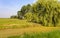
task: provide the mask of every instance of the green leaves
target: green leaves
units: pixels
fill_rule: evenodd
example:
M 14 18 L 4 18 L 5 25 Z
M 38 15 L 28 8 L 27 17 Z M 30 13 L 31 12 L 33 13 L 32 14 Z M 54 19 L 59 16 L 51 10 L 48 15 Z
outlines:
M 57 26 L 59 22 L 60 18 L 60 2 L 59 2 L 56 0 L 39 0 L 34 4 L 30 5 L 30 4 L 27 5 L 22 7 L 20 11 L 19 13 L 18 11 L 18 17 L 22 16 L 23 17 L 29 21 L 30 21 L 42 24 L 44 26 Z
M 33 14 L 30 12 L 29 12 L 24 15 L 25 19 L 28 19 L 26 20 L 31 21 L 33 17 Z

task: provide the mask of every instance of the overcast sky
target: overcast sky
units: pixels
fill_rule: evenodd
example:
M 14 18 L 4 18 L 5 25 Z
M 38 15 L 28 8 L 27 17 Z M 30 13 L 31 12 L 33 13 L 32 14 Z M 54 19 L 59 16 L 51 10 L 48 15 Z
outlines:
M 18 10 L 20 10 L 20 8 L 24 5 L 29 4 L 31 4 L 37 1 L 35 0 L 0 0 L 0 18 L 8 18 L 12 15 L 16 15 Z

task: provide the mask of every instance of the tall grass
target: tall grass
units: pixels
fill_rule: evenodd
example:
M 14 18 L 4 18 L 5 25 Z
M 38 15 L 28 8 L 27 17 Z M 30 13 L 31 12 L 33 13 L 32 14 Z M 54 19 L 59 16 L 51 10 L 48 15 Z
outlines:
M 25 33 L 23 35 L 15 36 L 11 36 L 7 38 L 60 38 L 60 30 L 58 31 L 59 30 L 50 32 L 46 33 L 48 32 L 44 33 L 39 32 L 41 33 L 33 33 L 29 34 Z
M 25 20 L 14 19 L 4 18 L 0 18 L 0 29 L 6 29 L 13 28 L 11 29 L 16 28 L 22 28 L 29 27 L 38 26 L 38 24 L 35 24 L 31 22 L 29 22 Z

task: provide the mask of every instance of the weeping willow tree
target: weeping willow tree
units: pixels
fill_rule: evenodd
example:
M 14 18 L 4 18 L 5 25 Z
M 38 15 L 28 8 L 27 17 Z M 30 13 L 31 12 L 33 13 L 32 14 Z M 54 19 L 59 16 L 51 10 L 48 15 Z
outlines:
M 35 5 L 34 3 L 33 5 L 32 8 L 33 6 L 33 11 L 34 13 L 32 14 L 36 14 L 37 13 L 37 15 L 35 15 L 35 18 L 38 17 L 37 18 L 39 23 L 40 23 L 44 26 L 54 26 L 58 25 L 60 15 L 59 17 L 59 15 L 60 11 L 57 10 L 60 10 L 60 5 L 59 7 L 60 3 L 56 0 L 38 0 Z M 36 22 L 38 21 L 35 19 L 34 20 Z M 32 21 L 33 21 L 33 20 L 32 20 Z
M 36 3 L 29 6 L 28 7 L 28 8 L 24 8 L 27 9 L 29 8 L 29 10 L 27 10 L 27 13 L 26 11 L 26 10 L 25 11 L 22 7 L 23 10 L 19 10 L 23 12 L 19 12 L 23 14 L 24 12 L 24 15 L 23 15 L 26 20 L 27 18 L 29 22 L 30 21 L 41 24 L 44 26 L 54 26 L 54 27 L 58 26 L 60 22 L 59 23 L 60 17 L 60 2 L 59 2 L 56 0 L 38 0 Z M 26 7 L 27 7 L 27 6 L 26 6 Z

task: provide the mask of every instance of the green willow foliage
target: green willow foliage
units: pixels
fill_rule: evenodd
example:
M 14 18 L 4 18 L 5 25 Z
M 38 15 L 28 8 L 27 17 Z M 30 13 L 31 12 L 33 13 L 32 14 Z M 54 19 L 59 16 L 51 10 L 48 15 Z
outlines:
M 25 20 L 26 19 L 29 21 L 41 24 L 44 26 L 54 26 L 54 27 L 59 25 L 60 21 L 60 2 L 59 2 L 56 0 L 44 0 L 46 1 L 42 0 L 38 0 L 35 4 L 30 5 L 30 4 L 27 5 L 22 7 L 20 11 L 18 11 L 18 18 L 23 18 L 23 16 Z

